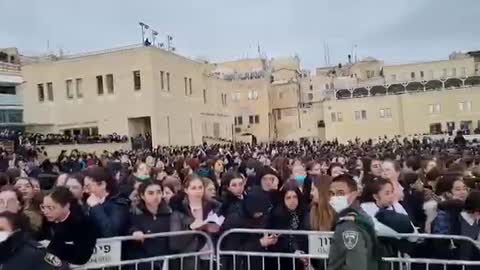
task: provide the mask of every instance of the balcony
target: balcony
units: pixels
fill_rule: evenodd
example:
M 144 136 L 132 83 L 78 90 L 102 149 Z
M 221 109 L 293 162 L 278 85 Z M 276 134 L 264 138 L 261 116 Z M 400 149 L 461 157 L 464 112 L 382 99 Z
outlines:
M 17 95 L 1 94 L 0 95 L 0 106 L 16 106 L 21 107 L 22 105 L 22 100 L 21 96 Z
M 20 65 L 3 62 L 0 62 L 0 84 L 12 84 L 17 85 L 15 84 L 20 84 L 24 81 L 23 80 L 21 73 L 21 69 Z
M 480 86 L 480 76 L 470 76 L 465 78 L 460 78 L 454 77 L 443 79 L 435 79 L 427 81 L 412 81 L 399 83 L 383 84 L 345 89 L 335 89 L 335 95 L 336 99 L 345 99 L 387 95 L 396 95 L 409 93 L 444 90 L 449 89 L 464 88 L 476 86 Z

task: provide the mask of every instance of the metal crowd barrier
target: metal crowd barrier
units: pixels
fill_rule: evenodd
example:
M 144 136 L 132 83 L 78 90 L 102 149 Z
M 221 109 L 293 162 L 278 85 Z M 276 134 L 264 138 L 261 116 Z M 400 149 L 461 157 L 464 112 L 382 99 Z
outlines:
M 246 229 L 232 229 L 221 235 L 217 243 L 217 270 L 259 270 L 286 269 L 281 265 L 291 260 L 291 269 L 295 270 L 313 269 L 314 264 L 316 269 L 327 269 L 328 263 L 328 254 L 330 242 L 333 237 L 333 232 L 302 231 L 280 230 Z M 241 242 L 233 249 L 227 250 L 223 248 L 226 239 L 236 234 L 241 235 L 241 239 L 248 239 L 244 235 L 258 235 L 260 240 L 262 235 L 269 234 L 296 236 L 303 236 L 308 237 L 309 247 L 308 253 L 286 253 L 267 251 L 260 251 L 242 250 L 241 246 Z M 383 257 L 382 260 L 388 269 L 396 270 L 447 269 L 455 268 L 465 270 L 469 267 L 475 266 L 480 268 L 480 261 L 450 260 L 426 258 L 412 258 L 399 255 L 398 257 Z M 412 241 L 419 243 L 426 240 L 437 240 L 464 241 L 471 244 L 480 252 L 480 242 L 474 240 L 466 236 L 446 235 L 416 234 L 396 234 L 394 235 L 379 235 L 380 237 Z M 299 262 L 303 263 L 299 269 Z
M 198 251 L 192 252 L 172 254 L 165 255 L 146 258 L 126 260 L 122 260 L 122 244 L 128 241 L 135 241 L 132 236 L 116 237 L 112 238 L 98 239 L 94 253 L 88 263 L 82 266 L 72 266 L 72 269 L 79 270 L 144 270 L 213 270 L 215 247 L 211 238 L 207 233 L 199 231 L 179 231 L 175 232 L 171 232 L 151 234 L 145 235 L 145 240 L 156 238 L 170 238 L 178 236 L 195 235 L 202 237 L 206 242 L 205 248 Z M 194 264 L 194 269 L 186 265 L 185 260 L 193 260 Z M 173 262 L 175 262 L 175 266 L 171 267 Z M 204 261 L 204 264 L 200 264 L 200 261 Z

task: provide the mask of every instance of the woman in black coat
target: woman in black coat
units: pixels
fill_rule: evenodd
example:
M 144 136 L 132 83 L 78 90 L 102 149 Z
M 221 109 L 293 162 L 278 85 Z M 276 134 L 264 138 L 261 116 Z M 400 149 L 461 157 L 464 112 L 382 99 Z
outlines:
M 295 182 L 290 181 L 285 184 L 281 191 L 282 202 L 274 210 L 271 216 L 270 223 L 272 229 L 283 230 L 289 230 L 293 231 L 300 230 L 309 230 L 309 219 L 304 202 L 302 193 Z M 305 235 L 287 235 L 278 235 L 278 242 L 270 249 L 274 252 L 287 253 L 308 253 L 308 237 Z M 280 269 L 294 269 L 293 262 L 291 258 L 282 258 L 280 261 Z M 304 266 L 308 264 L 308 260 L 304 259 L 295 259 L 295 269 L 304 269 Z
M 240 228 L 244 227 L 245 215 L 243 205 L 245 181 L 244 177 L 239 173 L 235 171 L 231 171 L 224 175 L 222 179 L 222 205 L 218 213 L 226 218 L 220 229 L 221 234 L 231 229 Z M 239 243 L 243 241 L 242 235 L 236 234 L 231 234 L 223 240 L 222 250 L 239 250 Z M 222 269 L 233 269 L 233 260 L 232 256 L 223 256 L 221 259 Z M 236 260 L 235 264 L 239 265 L 239 260 Z
M 69 189 L 65 187 L 56 187 L 51 193 L 44 198 L 42 206 L 42 211 L 46 219 L 43 226 L 40 239 L 50 240 L 47 250 L 61 259 L 69 263 L 77 265 L 82 265 L 88 262 L 94 250 L 96 243 L 96 233 L 94 224 L 84 213 Z
M 244 202 L 245 224 L 245 228 L 254 229 L 269 229 L 270 214 L 272 206 L 268 192 L 263 191 L 260 187 L 252 187 L 252 188 L 245 197 Z M 243 251 L 260 252 L 268 252 L 278 241 L 278 236 L 270 234 L 253 234 L 241 234 L 242 241 L 237 244 Z M 240 266 L 238 263 L 236 269 L 264 269 L 262 257 L 258 256 L 237 256 L 237 258 L 240 262 Z M 266 265 L 269 265 L 271 260 L 269 258 L 265 258 Z
M 135 243 L 131 243 L 130 259 L 138 259 L 161 256 L 170 254 L 168 237 L 145 238 L 145 235 L 166 232 L 170 231 L 170 218 L 172 212 L 166 202 L 162 200 L 162 192 L 161 183 L 157 181 L 146 181 L 139 186 L 138 191 L 140 198 L 140 202 L 138 207 L 135 212 L 131 217 L 131 225 L 130 232 L 135 239 Z M 162 260 L 154 263 L 153 269 L 150 263 L 139 264 L 138 270 L 148 269 L 161 270 L 163 265 Z

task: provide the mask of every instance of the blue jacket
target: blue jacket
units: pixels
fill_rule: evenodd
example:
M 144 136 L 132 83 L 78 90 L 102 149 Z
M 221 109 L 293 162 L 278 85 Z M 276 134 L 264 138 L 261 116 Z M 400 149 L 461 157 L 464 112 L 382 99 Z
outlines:
M 98 238 L 105 238 L 126 235 L 128 231 L 129 225 L 129 217 L 130 201 L 127 199 L 118 195 L 108 196 L 104 203 L 95 206 L 89 209 L 89 214 L 96 225 L 98 233 Z

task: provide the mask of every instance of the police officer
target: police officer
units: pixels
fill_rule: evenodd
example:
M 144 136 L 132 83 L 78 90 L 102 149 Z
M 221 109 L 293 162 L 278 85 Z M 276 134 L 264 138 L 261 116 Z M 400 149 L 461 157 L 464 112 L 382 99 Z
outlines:
M 5 270 L 66 270 L 70 269 L 68 265 L 63 262 L 57 257 L 49 253 L 39 244 L 31 239 L 26 231 L 26 221 L 20 214 L 16 214 L 9 212 L 2 212 L 0 215 L 0 269 Z
M 335 230 L 329 254 L 328 270 L 375 270 L 379 269 L 381 255 L 376 251 L 378 247 L 373 223 L 370 219 L 367 214 L 362 211 L 357 201 L 358 193 L 358 187 L 356 182 L 350 175 L 340 175 L 333 179 L 330 188 L 330 192 L 331 196 L 330 203 L 337 213 L 338 220 L 335 226 Z

